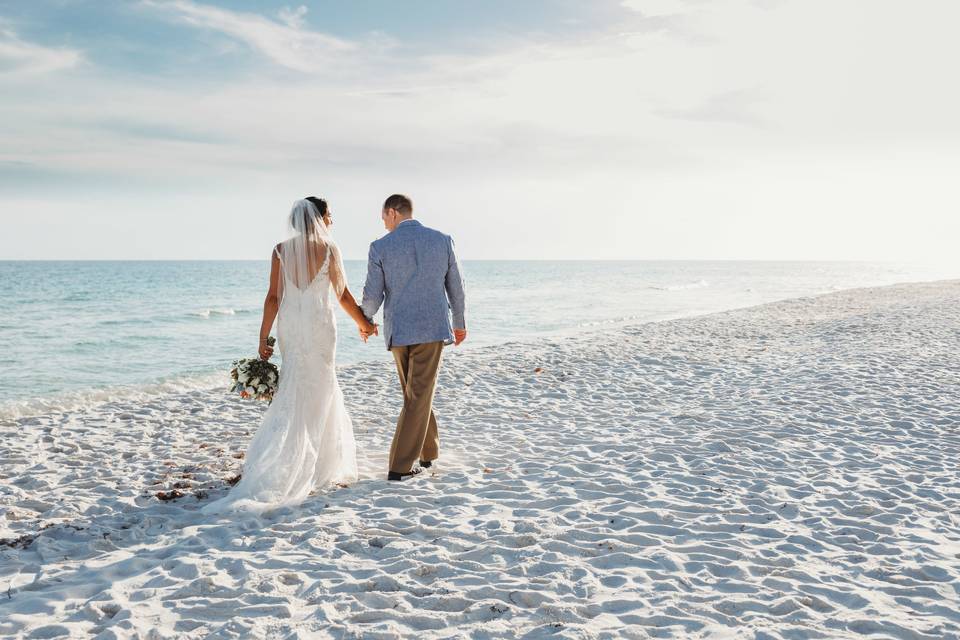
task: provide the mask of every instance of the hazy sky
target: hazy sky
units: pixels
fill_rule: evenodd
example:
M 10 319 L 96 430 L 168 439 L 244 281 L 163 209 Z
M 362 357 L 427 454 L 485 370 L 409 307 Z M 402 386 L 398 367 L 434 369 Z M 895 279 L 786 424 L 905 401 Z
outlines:
M 328 198 L 346 257 L 364 257 L 368 242 L 382 233 L 378 211 L 386 194 L 409 192 L 423 221 L 454 235 L 463 258 L 914 259 L 955 257 L 960 228 L 960 84 L 956 80 L 960 3 L 955 0 L 489 0 L 362 0 L 289 4 L 260 1 L 128 0 L 0 0 L 0 258 L 266 258 L 293 200 L 307 194 Z

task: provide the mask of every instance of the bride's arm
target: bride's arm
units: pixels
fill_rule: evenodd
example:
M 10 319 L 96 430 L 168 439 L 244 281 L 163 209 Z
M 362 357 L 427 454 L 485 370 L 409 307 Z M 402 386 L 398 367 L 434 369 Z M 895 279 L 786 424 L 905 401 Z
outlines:
M 262 321 L 260 331 L 258 352 L 262 359 L 269 359 L 274 349 L 267 344 L 267 339 L 277 315 L 282 291 L 281 268 L 276 248 L 272 255 L 269 289 L 264 302 Z
M 361 309 L 357 304 L 351 292 L 345 287 L 339 301 L 344 310 L 357 324 L 361 330 L 369 334 L 376 334 L 376 330 L 375 325 L 369 322 Z

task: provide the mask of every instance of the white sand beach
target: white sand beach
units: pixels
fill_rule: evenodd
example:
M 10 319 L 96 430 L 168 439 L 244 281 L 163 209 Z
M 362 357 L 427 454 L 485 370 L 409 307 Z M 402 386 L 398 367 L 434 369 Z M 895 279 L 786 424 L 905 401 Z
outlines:
M 385 482 L 385 460 L 400 399 L 395 372 L 388 364 L 347 366 L 339 372 L 364 459 L 359 483 L 314 494 L 302 506 L 257 517 L 202 516 L 199 507 L 225 492 L 264 406 L 230 397 L 223 388 L 164 394 L 2 422 L 0 435 L 0 636 L 14 638 L 875 638 L 960 639 L 960 280 L 844 291 L 693 318 L 460 352 L 448 349 L 436 403 L 441 425 L 441 461 L 428 473 L 404 483 Z

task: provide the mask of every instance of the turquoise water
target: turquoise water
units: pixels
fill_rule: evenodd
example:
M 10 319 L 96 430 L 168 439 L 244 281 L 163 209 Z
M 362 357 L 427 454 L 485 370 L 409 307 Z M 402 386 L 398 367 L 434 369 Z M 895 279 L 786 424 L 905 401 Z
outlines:
M 171 380 L 209 382 L 228 369 L 232 359 L 254 355 L 269 266 L 266 261 L 89 262 L 0 262 L 0 293 L 6 304 L 0 320 L 0 341 L 7 346 L 5 375 L 0 377 L 0 417 L 20 411 L 27 401 L 39 399 L 54 407 L 59 398 L 108 397 L 113 390 Z M 587 262 L 467 261 L 463 264 L 468 296 L 469 347 L 475 347 L 572 331 L 592 331 L 622 323 L 671 318 L 860 286 L 960 277 L 960 269 L 912 264 L 787 262 Z M 341 313 L 337 360 L 342 364 L 389 358 L 380 338 L 362 344 L 348 318 Z M 351 288 L 359 298 L 366 263 L 352 260 L 346 264 Z

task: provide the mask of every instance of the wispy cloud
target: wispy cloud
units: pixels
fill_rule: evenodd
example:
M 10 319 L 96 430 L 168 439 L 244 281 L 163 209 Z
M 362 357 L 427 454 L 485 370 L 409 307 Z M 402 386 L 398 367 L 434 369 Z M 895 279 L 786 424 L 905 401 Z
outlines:
M 648 16 L 658 16 L 679 15 L 693 13 L 702 10 L 728 10 L 740 7 L 754 7 L 762 9 L 771 9 L 783 4 L 784 0 L 623 0 L 620 5 Z
M 623 0 L 622 6 L 632 9 L 648 16 L 655 16 L 674 15 L 686 13 L 691 9 L 699 5 L 704 4 L 704 0 Z
M 144 5 L 166 12 L 178 21 L 195 27 L 217 31 L 242 42 L 261 53 L 278 65 L 294 70 L 309 73 L 323 70 L 328 67 L 333 59 L 356 49 L 356 45 L 352 42 L 305 28 L 306 7 L 301 6 L 295 9 L 284 8 L 280 13 L 277 21 L 258 14 L 232 11 L 187 0 L 143 0 Z
M 724 123 L 758 127 L 766 126 L 766 121 L 753 111 L 753 106 L 759 101 L 758 91 L 744 89 L 723 92 L 712 96 L 692 107 L 688 108 L 659 109 L 654 112 L 662 117 L 708 123 Z
M 282 22 L 293 28 L 302 28 L 305 23 L 305 17 L 308 11 L 307 6 L 301 5 L 295 8 L 284 7 L 279 11 L 278 15 Z
M 74 67 L 82 61 L 82 54 L 78 51 L 65 48 L 50 48 L 21 40 L 16 32 L 0 23 L 0 74 L 36 74 L 53 72 Z
M 781 5 L 784 0 L 621 0 L 621 6 L 636 12 L 642 18 L 641 29 L 634 29 L 635 35 L 663 34 L 675 37 L 693 45 L 716 44 L 726 35 L 715 30 L 720 21 L 718 17 L 724 14 L 728 16 L 761 9 L 772 9 Z

